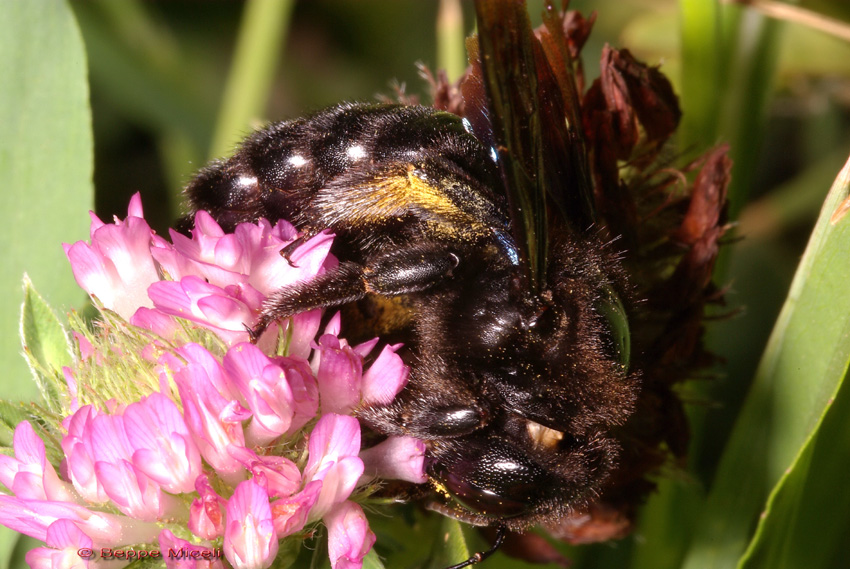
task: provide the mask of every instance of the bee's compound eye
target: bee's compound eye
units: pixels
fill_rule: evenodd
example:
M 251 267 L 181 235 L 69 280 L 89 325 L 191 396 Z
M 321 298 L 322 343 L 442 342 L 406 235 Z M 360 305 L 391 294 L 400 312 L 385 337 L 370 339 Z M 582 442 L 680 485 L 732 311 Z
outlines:
M 428 465 L 429 475 L 438 480 L 457 503 L 470 511 L 486 516 L 509 518 L 522 515 L 535 508 L 545 496 L 548 491 L 553 489 L 553 480 L 545 470 L 500 438 L 493 436 L 464 439 L 452 452 L 444 454 Z
M 618 295 L 610 286 L 606 286 L 603 290 L 602 296 L 597 302 L 595 307 L 597 312 L 602 316 L 606 329 L 602 339 L 606 349 L 610 356 L 621 364 L 624 370 L 628 369 L 630 360 L 630 333 L 628 320 L 625 309 Z

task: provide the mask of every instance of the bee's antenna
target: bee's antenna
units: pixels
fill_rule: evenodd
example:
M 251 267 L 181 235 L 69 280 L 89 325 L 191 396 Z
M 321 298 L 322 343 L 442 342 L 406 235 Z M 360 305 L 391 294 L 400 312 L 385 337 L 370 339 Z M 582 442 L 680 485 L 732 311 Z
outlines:
M 503 543 L 507 533 L 507 529 L 505 525 L 498 525 L 496 536 L 494 543 L 488 550 L 481 552 L 477 552 L 468 559 L 458 564 L 451 566 L 445 569 L 460 569 L 480 563 L 492 555 Z

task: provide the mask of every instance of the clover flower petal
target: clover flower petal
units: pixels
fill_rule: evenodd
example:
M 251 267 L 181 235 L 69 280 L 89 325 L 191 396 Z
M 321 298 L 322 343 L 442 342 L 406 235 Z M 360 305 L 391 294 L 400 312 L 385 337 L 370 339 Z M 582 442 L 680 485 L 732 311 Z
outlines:
M 226 353 L 223 359 L 223 366 L 240 396 L 240 400 L 251 410 L 253 417 L 248 427 L 247 435 L 251 444 L 264 445 L 290 430 L 294 416 L 295 400 L 287 379 L 285 370 L 270 359 L 256 346 L 246 343 L 235 346 Z
M 201 474 L 201 460 L 199 451 L 175 403 L 160 393 L 154 393 L 138 402 L 128 406 L 123 414 L 128 440 L 133 448 L 132 461 L 134 466 L 161 485 L 164 490 L 175 494 L 194 491 L 196 478 Z
M 152 306 L 147 296 L 147 287 L 160 279 L 157 267 L 151 254 L 151 246 L 160 246 L 164 242 L 156 236 L 142 216 L 140 200 L 137 193 L 131 201 L 128 216 L 122 221 L 116 219 L 114 224 L 105 224 L 92 214 L 91 244 L 80 242 L 63 246 L 71 264 L 75 279 L 86 292 L 95 297 L 107 308 L 115 311 L 128 319 L 139 306 Z
M 220 550 L 197 545 L 175 536 L 168 528 L 162 530 L 158 538 L 160 549 L 163 555 L 167 569 L 225 569 Z
M 90 563 L 89 557 L 81 556 L 79 552 L 82 548 L 92 549 L 93 545 L 91 538 L 79 529 L 71 520 L 61 519 L 52 523 L 47 529 L 45 541 L 48 547 L 40 547 L 27 552 L 25 559 L 28 565 L 33 569 L 81 569 L 89 567 Z
M 362 560 L 370 550 L 376 539 L 374 534 L 369 528 L 365 514 L 360 506 L 352 502 L 345 502 L 325 517 L 325 522 L 328 528 L 329 552 L 332 569 L 359 569 L 362 565 Z
M 224 532 L 225 508 L 227 503 L 212 487 L 206 474 L 202 474 L 196 480 L 196 487 L 199 497 L 192 502 L 188 527 L 194 534 L 205 539 L 213 539 L 223 536 Z
M 224 538 L 224 552 L 235 569 L 262 569 L 271 565 L 278 550 L 278 541 L 275 531 L 268 495 L 264 489 L 253 481 L 249 480 L 241 483 L 237 486 L 232 497 L 228 501 L 226 509 L 227 520 Z
M 132 518 L 103 512 L 97 512 L 80 505 L 62 501 L 51 501 L 22 499 L 12 496 L 0 495 L 0 523 L 14 530 L 43 541 L 47 541 L 47 531 L 52 524 L 59 520 L 70 520 L 98 546 L 112 547 L 127 543 L 144 543 L 154 539 L 158 531 L 157 525 Z
M 325 334 L 319 339 L 314 366 L 318 367 L 316 375 L 318 383 L 323 413 L 349 413 L 360 403 L 362 375 L 362 357 L 346 344 L 342 344 L 336 336 Z
M 23 421 L 16 427 L 13 439 L 14 457 L 0 454 L 0 482 L 21 498 L 46 500 L 73 501 L 74 495 L 71 485 L 59 479 L 53 466 L 47 461 L 44 443 L 36 434 L 29 422 Z
M 343 415 L 327 414 L 320 419 L 311 433 L 308 445 L 309 457 L 304 473 L 304 479 L 310 481 L 321 480 L 323 485 L 317 501 L 310 513 L 310 520 L 320 519 L 336 505 L 346 500 L 356 486 L 363 472 L 363 461 L 357 456 L 360 449 L 360 426 L 355 418 Z
M 421 440 L 410 437 L 391 436 L 384 441 L 368 449 L 361 451 L 360 457 L 364 464 L 365 475 L 371 479 L 378 478 L 403 480 L 420 484 L 428 481 L 424 471 L 425 445 Z

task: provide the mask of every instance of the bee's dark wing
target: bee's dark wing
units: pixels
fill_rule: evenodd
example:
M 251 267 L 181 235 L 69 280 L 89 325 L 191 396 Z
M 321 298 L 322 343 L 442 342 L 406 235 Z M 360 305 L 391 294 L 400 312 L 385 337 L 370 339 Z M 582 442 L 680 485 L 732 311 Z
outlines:
M 577 91 L 572 73 L 572 66 L 560 19 L 551 5 L 547 5 L 547 22 L 539 40 L 531 27 L 524 1 L 498 0 L 477 0 L 478 44 L 481 72 L 471 82 L 481 81 L 478 88 L 484 94 L 484 109 L 471 108 L 473 126 L 486 120 L 490 141 L 496 150 L 510 209 L 513 235 L 523 257 L 524 275 L 532 291 L 543 288 L 546 273 L 548 223 L 564 222 L 574 230 L 584 231 L 593 223 L 593 197 L 582 137 Z M 475 92 L 474 86 L 464 91 Z

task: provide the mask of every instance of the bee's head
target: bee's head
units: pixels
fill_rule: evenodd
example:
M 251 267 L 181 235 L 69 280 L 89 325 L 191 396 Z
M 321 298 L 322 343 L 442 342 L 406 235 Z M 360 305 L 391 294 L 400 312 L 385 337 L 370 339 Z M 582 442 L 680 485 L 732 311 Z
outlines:
M 443 512 L 474 524 L 485 525 L 498 521 L 516 529 L 521 529 L 556 511 L 565 514 L 569 508 L 586 502 L 593 498 L 615 463 L 618 447 L 612 440 L 601 435 L 576 438 L 552 430 L 548 434 L 553 435 L 544 441 L 539 438 L 541 425 L 513 416 L 504 424 L 464 437 L 435 444 L 430 451 L 427 466 L 428 473 L 437 488 L 448 500 L 449 506 L 437 507 Z

